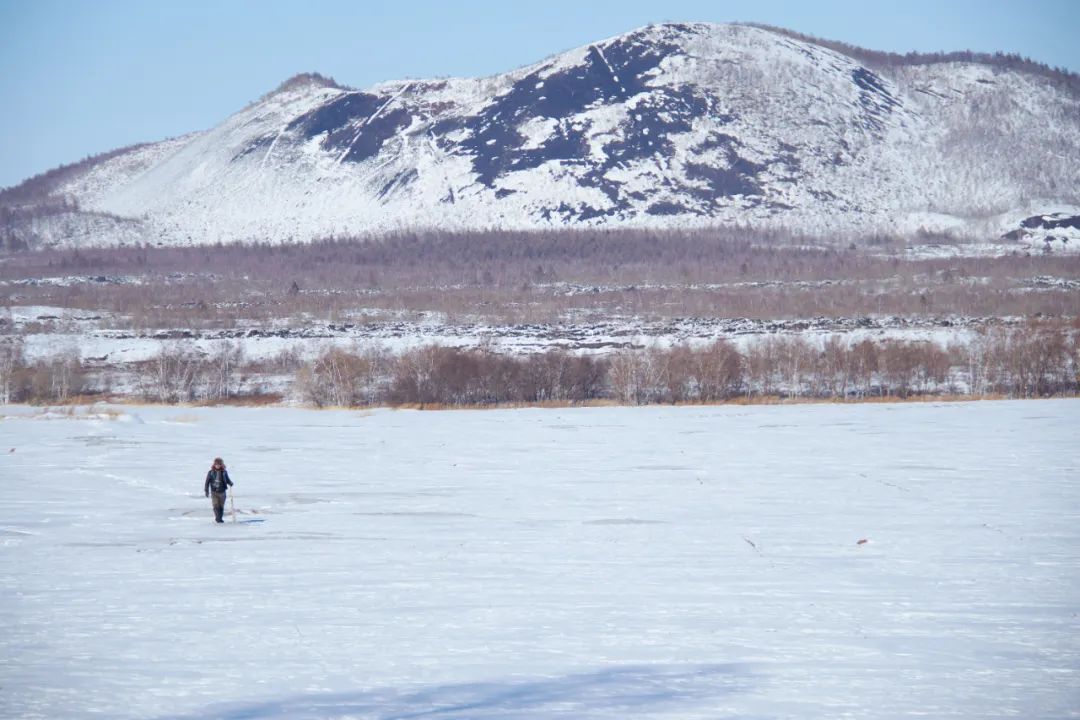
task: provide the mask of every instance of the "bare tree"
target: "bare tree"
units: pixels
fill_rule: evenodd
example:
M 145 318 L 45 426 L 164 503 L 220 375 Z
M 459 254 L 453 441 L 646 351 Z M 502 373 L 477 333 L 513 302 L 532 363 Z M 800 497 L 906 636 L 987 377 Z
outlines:
M 203 364 L 203 373 L 205 378 L 203 392 L 205 398 L 215 400 L 227 399 L 238 393 L 238 371 L 244 360 L 244 354 L 242 344 L 225 341 L 218 348 Z
M 610 362 L 610 385 L 615 398 L 627 404 L 642 404 L 656 402 L 663 398 L 668 385 L 667 370 L 667 358 L 665 353 L 655 348 L 651 348 L 644 351 L 626 350 L 616 354 Z
M 852 373 L 858 397 L 865 397 L 870 395 L 873 390 L 875 378 L 879 365 L 879 358 L 880 354 L 878 345 L 870 340 L 862 340 L 854 345 L 851 350 L 851 361 Z
M 194 387 L 201 369 L 202 360 L 190 346 L 175 343 L 162 346 L 158 353 L 152 359 L 140 363 L 137 368 L 137 381 L 140 392 L 144 397 L 164 403 L 174 403 L 188 401 L 194 398 Z
M 22 399 L 17 389 L 17 371 L 24 366 L 23 343 L 20 339 L 12 337 L 0 339 L 0 403 L 5 404 L 18 401 Z
M 297 373 L 296 384 L 303 398 L 319 407 L 330 406 L 344 407 L 373 404 L 379 396 L 387 372 L 384 352 L 373 350 L 350 352 L 340 348 L 328 348 L 310 365 Z

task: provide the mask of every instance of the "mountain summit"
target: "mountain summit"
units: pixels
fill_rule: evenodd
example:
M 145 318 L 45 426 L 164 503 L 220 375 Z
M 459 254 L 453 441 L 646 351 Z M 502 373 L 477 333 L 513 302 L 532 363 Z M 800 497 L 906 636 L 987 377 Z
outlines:
M 647 27 L 567 52 L 530 66 L 489 78 L 396 81 L 357 91 L 315 74 L 297 76 L 208 131 L 114 152 L 44 174 L 0 194 L 0 236 L 8 246 L 306 240 L 410 228 L 488 229 L 581 226 L 680 227 L 737 224 L 846 235 L 948 230 L 968 235 L 1005 233 L 1030 216 L 1070 217 L 1080 213 L 1080 98 L 1074 82 L 986 61 L 861 62 L 855 57 L 781 31 L 745 25 L 667 24 Z

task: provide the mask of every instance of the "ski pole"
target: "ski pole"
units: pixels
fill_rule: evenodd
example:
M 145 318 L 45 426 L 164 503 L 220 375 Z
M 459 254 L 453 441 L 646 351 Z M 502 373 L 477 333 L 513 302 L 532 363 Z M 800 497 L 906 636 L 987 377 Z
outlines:
M 234 502 L 234 493 L 230 493 L 229 497 L 230 501 L 230 506 L 232 518 L 232 522 L 235 523 L 236 521 L 236 514 Z

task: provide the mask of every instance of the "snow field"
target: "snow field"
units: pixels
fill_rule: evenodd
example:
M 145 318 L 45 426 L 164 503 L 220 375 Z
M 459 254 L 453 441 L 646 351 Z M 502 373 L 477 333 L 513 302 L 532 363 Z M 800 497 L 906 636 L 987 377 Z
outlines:
M 1078 717 L 1080 464 L 1073 437 L 1080 410 L 1076 400 L 944 404 L 572 409 L 453 412 L 97 407 L 70 414 L 20 406 L 0 410 L 0 716 L 26 718 L 914 718 Z M 224 456 L 234 480 L 238 522 L 215 527 L 201 484 L 213 456 Z

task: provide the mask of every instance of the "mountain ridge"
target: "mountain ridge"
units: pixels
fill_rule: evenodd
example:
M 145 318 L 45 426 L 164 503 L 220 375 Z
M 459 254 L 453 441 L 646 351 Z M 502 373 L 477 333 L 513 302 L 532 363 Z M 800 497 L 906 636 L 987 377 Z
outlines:
M 1036 61 L 1016 53 L 996 52 L 992 53 L 967 50 L 957 51 L 915 52 L 900 53 L 874 50 L 845 42 L 827 39 L 768 24 L 748 22 L 741 24 L 766 30 L 802 41 L 814 43 L 847 55 L 869 65 L 877 67 L 896 65 L 919 65 L 958 62 L 986 65 L 993 68 L 1013 70 L 1043 77 L 1080 95 L 1080 73 Z
M 888 72 L 824 45 L 791 37 L 794 33 L 744 24 L 670 23 L 646 26 L 486 78 L 444 78 L 389 81 L 359 91 L 316 73 L 298 74 L 209 130 L 123 149 L 46 173 L 0 193 L 0 239 L 7 247 L 148 242 L 166 244 L 266 240 L 282 242 L 420 228 L 679 227 L 742 224 L 824 234 L 945 232 L 998 238 L 1031 216 L 1080 212 L 1080 100 L 1067 73 L 1054 80 L 1055 70 L 1007 69 L 974 61 L 900 65 Z M 83 213 L 93 213 L 95 228 L 79 227 Z M 101 230 L 102 217 L 115 218 L 114 230 Z

